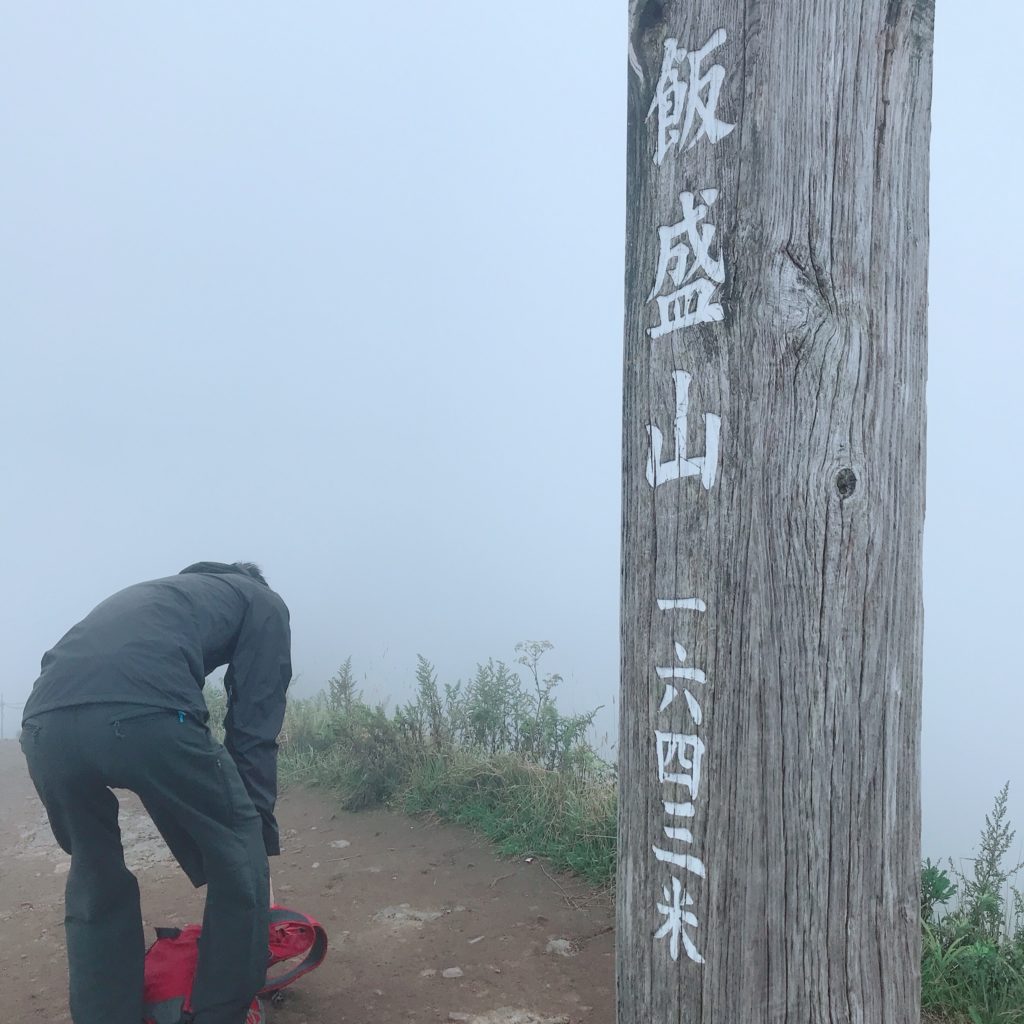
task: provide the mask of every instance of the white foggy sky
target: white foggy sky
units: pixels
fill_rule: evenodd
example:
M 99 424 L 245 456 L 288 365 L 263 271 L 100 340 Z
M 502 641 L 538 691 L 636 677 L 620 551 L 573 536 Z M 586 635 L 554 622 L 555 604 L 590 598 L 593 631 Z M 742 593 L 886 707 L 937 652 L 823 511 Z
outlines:
M 255 558 L 291 606 L 298 693 L 315 690 L 349 653 L 372 695 L 402 694 L 421 652 L 452 682 L 490 655 L 511 660 L 516 640 L 550 638 L 566 706 L 609 705 L 600 730 L 613 732 L 617 694 L 621 332 L 625 173 L 625 0 L 524 0 L 504 6 L 456 4 L 62 4 L 4 3 L 0 55 L 0 343 L 2 351 L 4 662 L 0 685 L 6 700 L 24 700 L 46 647 L 113 589 L 205 559 Z M 1019 178 L 1022 8 L 1007 2 L 939 3 L 934 104 L 924 747 L 924 853 L 967 855 L 997 787 L 1013 778 L 1012 811 L 1024 834 L 1018 590 L 1024 564 L 1015 527 L 1022 493 L 1017 421 L 1023 360 L 1014 327 L 1021 280 Z

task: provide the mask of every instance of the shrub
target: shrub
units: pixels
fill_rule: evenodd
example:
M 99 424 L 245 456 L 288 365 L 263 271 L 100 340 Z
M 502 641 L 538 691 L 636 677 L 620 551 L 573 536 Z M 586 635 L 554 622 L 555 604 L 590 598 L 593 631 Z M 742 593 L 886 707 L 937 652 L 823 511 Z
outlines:
M 1015 838 L 1007 815 L 1008 783 L 996 796 L 993 810 L 985 819 L 971 874 L 949 865 L 955 884 L 948 873 L 927 860 L 922 870 L 921 903 L 923 928 L 922 1007 L 971 1024 L 1023 1024 L 1024 1012 L 1024 897 L 1011 883 L 1023 865 L 1008 865 L 1005 860 Z M 937 912 L 958 895 L 955 908 L 943 914 Z
M 518 661 L 530 671 L 531 688 L 505 662 L 491 660 L 479 665 L 471 680 L 441 687 L 433 664 L 418 656 L 415 697 L 389 717 L 383 706 L 369 707 L 356 689 L 350 658 L 329 682 L 327 692 L 309 700 L 290 700 L 281 739 L 280 774 L 283 783 L 307 782 L 328 787 L 337 793 L 344 808 L 353 810 L 391 802 L 411 812 L 426 812 L 479 829 L 508 854 L 535 853 L 601 884 L 609 884 L 615 872 L 615 773 L 588 745 L 585 734 L 597 710 L 579 715 L 561 715 L 552 697 L 561 677 L 540 672 L 540 661 L 553 645 L 544 640 L 517 645 Z

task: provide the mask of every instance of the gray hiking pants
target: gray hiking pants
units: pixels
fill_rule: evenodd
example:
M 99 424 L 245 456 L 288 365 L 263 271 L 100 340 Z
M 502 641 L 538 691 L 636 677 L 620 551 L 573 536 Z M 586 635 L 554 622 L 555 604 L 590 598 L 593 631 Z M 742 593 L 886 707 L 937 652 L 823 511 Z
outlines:
M 174 712 L 137 705 L 92 704 L 46 712 L 24 723 L 21 740 L 31 776 L 59 845 L 72 856 L 65 901 L 71 1013 L 74 1024 L 139 1024 L 142 1019 L 144 940 L 137 881 L 125 864 L 118 821 L 118 801 L 111 787 L 136 792 L 193 884 L 208 886 L 192 1000 L 195 1024 L 243 1024 L 254 996 L 264 983 L 268 956 L 269 875 L 260 818 L 229 755 L 200 722 Z

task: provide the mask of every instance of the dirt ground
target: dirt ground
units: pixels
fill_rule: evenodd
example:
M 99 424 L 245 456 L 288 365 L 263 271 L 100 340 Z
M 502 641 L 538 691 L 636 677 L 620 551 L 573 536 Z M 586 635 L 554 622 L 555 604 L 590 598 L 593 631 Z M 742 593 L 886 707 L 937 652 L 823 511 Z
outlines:
M 612 1024 L 614 1017 L 613 909 L 608 900 L 572 879 L 550 873 L 541 862 L 499 860 L 479 838 L 464 830 L 384 812 L 349 814 L 335 811 L 325 794 L 297 790 L 285 793 L 278 805 L 284 854 L 271 862 L 277 902 L 318 916 L 330 933 L 330 950 L 323 966 L 290 989 L 282 1005 L 268 1008 L 270 1024 L 335 1024 L 376 1021 L 470 1021 L 474 1024 L 532 1024 L 555 1021 Z M 0 976 L 4 981 L 5 1020 L 68 1023 L 62 899 L 68 858 L 55 846 L 15 741 L 1 741 L 0 756 Z M 122 829 L 128 864 L 139 876 L 147 934 L 157 925 L 182 925 L 201 919 L 203 893 L 191 887 L 132 797 L 122 798 Z

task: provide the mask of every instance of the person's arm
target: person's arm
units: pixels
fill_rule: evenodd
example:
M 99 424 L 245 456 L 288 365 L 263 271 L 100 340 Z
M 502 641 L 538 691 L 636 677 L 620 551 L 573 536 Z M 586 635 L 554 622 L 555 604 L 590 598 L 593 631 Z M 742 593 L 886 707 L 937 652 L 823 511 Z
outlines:
M 277 793 L 277 741 L 284 719 L 287 688 L 291 679 L 290 632 L 287 608 L 277 595 L 269 591 L 254 596 L 244 618 L 232 658 L 225 676 L 228 704 L 225 720 L 225 746 L 237 766 L 244 784 L 262 819 L 263 834 L 267 855 L 280 854 L 278 829 L 274 811 Z

